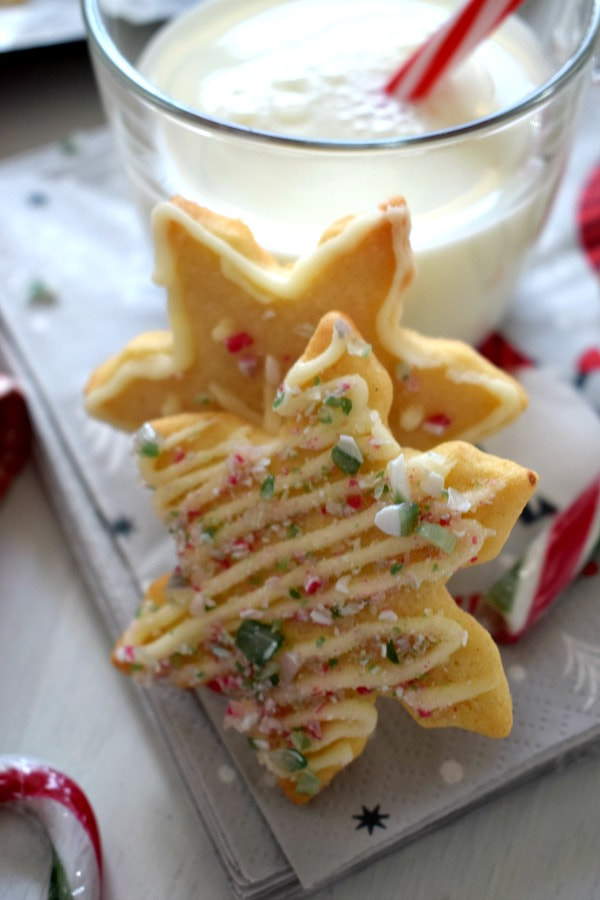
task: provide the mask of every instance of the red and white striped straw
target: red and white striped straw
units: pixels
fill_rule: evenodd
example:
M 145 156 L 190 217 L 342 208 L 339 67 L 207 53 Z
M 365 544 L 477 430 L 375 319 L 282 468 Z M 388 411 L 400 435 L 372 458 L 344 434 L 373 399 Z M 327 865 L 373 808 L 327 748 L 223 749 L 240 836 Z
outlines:
M 468 0 L 443 26 L 436 31 L 407 59 L 386 84 L 385 92 L 407 102 L 415 102 L 424 99 L 444 75 L 457 65 L 475 49 L 477 45 L 496 29 L 506 17 L 521 4 L 524 0 Z

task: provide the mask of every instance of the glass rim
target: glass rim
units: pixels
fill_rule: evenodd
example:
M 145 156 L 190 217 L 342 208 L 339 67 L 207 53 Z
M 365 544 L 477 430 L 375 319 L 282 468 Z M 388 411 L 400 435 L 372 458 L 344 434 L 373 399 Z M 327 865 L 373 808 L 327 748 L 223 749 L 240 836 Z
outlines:
M 245 141 L 277 144 L 282 147 L 309 150 L 332 150 L 348 153 L 370 150 L 391 150 L 437 143 L 492 129 L 528 113 L 552 98 L 582 70 L 593 55 L 596 39 L 600 34 L 600 0 L 592 0 L 587 29 L 575 52 L 549 79 L 515 103 L 484 117 L 454 126 L 424 134 L 353 141 L 342 141 L 296 137 L 248 128 L 202 114 L 193 108 L 176 100 L 153 85 L 122 55 L 106 29 L 99 7 L 99 0 L 80 0 L 88 41 L 120 81 L 146 102 L 190 124 Z

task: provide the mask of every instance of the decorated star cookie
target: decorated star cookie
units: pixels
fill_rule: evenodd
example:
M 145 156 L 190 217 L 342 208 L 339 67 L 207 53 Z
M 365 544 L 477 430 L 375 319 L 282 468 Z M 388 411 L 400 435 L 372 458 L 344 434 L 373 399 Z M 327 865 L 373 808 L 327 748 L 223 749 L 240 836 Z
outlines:
M 478 440 L 513 420 L 525 406 L 525 395 L 514 381 L 461 342 L 426 338 L 399 326 L 403 294 L 413 277 L 413 261 L 409 243 L 409 217 L 404 201 L 398 197 L 363 215 L 342 220 L 329 229 L 314 252 L 288 266 L 281 265 L 257 244 L 244 223 L 221 217 L 181 198 L 157 206 L 153 218 L 156 259 L 155 280 L 167 288 L 171 330 L 142 334 L 95 371 L 87 387 L 87 408 L 93 415 L 130 430 L 155 417 L 212 408 L 222 408 L 270 431 L 273 422 L 269 412 L 280 379 L 302 352 L 322 316 L 334 309 L 350 316 L 392 378 L 395 389 L 388 424 L 399 443 L 427 450 L 441 439 Z
M 154 510 L 174 536 L 178 560 L 175 571 L 152 584 L 137 615 L 115 648 L 114 662 L 126 672 L 167 679 L 183 687 L 208 685 L 231 697 L 224 723 L 241 731 L 293 801 L 305 802 L 360 753 L 376 724 L 375 700 L 379 695 L 400 701 L 418 723 L 427 727 L 455 726 L 491 736 L 505 736 L 511 728 L 511 703 L 498 652 L 487 632 L 453 602 L 444 585 L 455 569 L 495 557 L 537 482 L 533 473 L 460 442 L 443 443 L 430 452 L 401 448 L 386 426 L 393 393 L 390 378 L 350 321 L 336 312 L 323 317 L 302 358 L 290 369 L 273 402 L 278 431 L 273 435 L 221 410 L 181 415 L 145 424 L 135 437 L 141 472 L 153 492 Z

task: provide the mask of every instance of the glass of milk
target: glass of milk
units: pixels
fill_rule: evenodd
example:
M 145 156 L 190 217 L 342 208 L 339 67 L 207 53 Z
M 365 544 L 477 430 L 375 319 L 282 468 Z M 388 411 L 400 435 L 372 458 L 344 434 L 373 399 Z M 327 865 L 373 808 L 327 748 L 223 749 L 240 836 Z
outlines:
M 456 0 L 229 0 L 153 0 L 141 7 L 133 0 L 83 0 L 93 65 L 122 163 L 145 219 L 155 203 L 178 193 L 220 213 L 244 219 L 262 245 L 280 259 L 294 259 L 311 251 L 323 231 L 339 217 L 364 211 L 394 195 L 405 195 L 412 215 L 412 242 L 419 272 L 405 299 L 403 323 L 426 333 L 478 342 L 499 322 L 508 307 L 527 252 L 540 231 L 565 164 L 600 25 L 600 0 L 529 0 L 422 104 L 410 106 L 384 94 L 383 85 L 404 57 L 456 8 Z

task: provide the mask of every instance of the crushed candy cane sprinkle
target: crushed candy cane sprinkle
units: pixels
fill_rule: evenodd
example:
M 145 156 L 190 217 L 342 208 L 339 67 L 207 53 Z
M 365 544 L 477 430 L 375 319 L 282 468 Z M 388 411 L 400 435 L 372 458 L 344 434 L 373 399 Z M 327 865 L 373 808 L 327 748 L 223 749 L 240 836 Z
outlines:
M 352 752 L 343 736 L 364 737 L 375 728 L 374 696 L 388 693 L 425 717 L 455 702 L 452 693 L 429 683 L 428 674 L 466 643 L 467 632 L 456 622 L 429 610 L 407 617 L 396 613 L 393 600 L 399 589 L 447 579 L 457 568 L 474 562 L 489 533 L 475 517 L 479 505 L 492 503 L 497 485 L 479 483 L 462 492 L 448 485 L 453 463 L 437 452 L 402 451 L 369 403 L 369 384 L 348 365 L 344 377 L 331 374 L 346 356 L 368 357 L 370 350 L 341 320 L 333 331 L 330 345 L 317 358 L 297 362 L 277 392 L 273 406 L 281 419 L 282 435 L 271 438 L 242 425 L 215 443 L 202 437 L 214 424 L 210 415 L 163 437 L 146 424 L 135 439 L 142 475 L 153 491 L 155 509 L 174 537 L 179 562 L 161 601 L 148 595 L 116 655 L 132 672 L 169 677 L 184 684 L 206 684 L 230 697 L 225 724 L 245 734 L 262 762 L 278 777 L 291 781 L 297 794 L 309 796 L 320 789 L 319 774 Z M 231 352 L 242 352 L 249 339 L 242 333 L 230 336 Z

